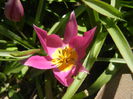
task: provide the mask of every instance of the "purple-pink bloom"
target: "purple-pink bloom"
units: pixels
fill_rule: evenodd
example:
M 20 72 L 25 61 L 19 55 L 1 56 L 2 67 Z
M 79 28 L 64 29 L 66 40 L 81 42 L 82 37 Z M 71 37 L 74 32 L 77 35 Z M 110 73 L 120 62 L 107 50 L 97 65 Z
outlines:
M 8 0 L 5 4 L 5 8 L 4 13 L 7 19 L 9 19 L 9 20 L 17 22 L 21 20 L 21 19 L 24 15 L 24 9 L 22 5 L 20 0 Z
M 76 18 L 74 12 L 72 12 L 70 16 L 69 20 L 66 25 L 64 37 L 63 41 L 58 35 L 54 34 L 48 35 L 46 31 L 41 29 L 38 27 L 34 25 L 34 29 L 36 32 L 38 36 L 42 46 L 45 51 L 48 55 L 49 56 L 43 56 L 35 55 L 37 56 L 32 56 L 25 61 L 24 65 L 26 65 L 39 69 L 52 69 L 56 79 L 62 84 L 65 86 L 69 86 L 73 81 L 74 80 L 73 76 L 75 76 L 80 72 L 86 72 L 86 69 L 82 66 L 81 62 L 81 58 L 82 60 L 86 54 L 86 48 L 88 47 L 92 40 L 93 39 L 96 28 L 96 27 L 86 32 L 85 32 L 83 36 L 78 36 L 77 34 L 78 30 L 77 29 L 77 25 Z

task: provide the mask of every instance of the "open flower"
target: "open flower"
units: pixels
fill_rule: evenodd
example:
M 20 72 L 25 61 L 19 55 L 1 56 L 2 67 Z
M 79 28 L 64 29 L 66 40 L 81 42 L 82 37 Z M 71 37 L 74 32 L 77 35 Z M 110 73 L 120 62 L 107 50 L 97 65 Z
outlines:
M 36 32 L 38 36 L 42 46 L 45 51 L 48 55 L 49 56 L 38 56 L 40 55 L 33 56 L 26 60 L 24 64 L 38 69 L 52 69 L 55 76 L 58 81 L 65 86 L 69 86 L 73 81 L 73 76 L 77 75 L 78 72 L 86 72 L 85 68 L 83 67 L 81 63 L 81 59 L 83 59 L 86 54 L 86 49 L 91 42 L 93 38 L 96 27 L 86 32 L 85 32 L 83 36 L 78 36 L 77 33 L 77 24 L 74 12 L 72 12 L 70 16 L 70 18 L 66 26 L 65 30 L 64 39 L 62 40 L 58 35 L 52 34 L 51 35 L 47 35 L 47 32 L 34 25 L 34 29 Z
M 5 8 L 4 13 L 7 19 L 17 22 L 17 21 L 21 21 L 20 20 L 24 15 L 24 9 L 22 5 L 20 0 L 8 0 L 5 5 Z

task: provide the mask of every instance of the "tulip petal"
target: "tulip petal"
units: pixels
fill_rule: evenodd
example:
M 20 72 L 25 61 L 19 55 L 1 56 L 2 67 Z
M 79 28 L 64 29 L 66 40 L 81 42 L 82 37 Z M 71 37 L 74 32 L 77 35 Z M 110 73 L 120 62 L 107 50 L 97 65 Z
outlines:
M 47 35 L 47 32 L 44 30 L 43 30 L 40 28 L 34 25 L 32 26 L 34 26 L 34 30 L 35 30 L 38 36 L 42 46 L 48 55 L 51 56 L 54 51 L 58 48 L 62 47 L 63 46 L 63 42 L 59 36 L 54 34 L 50 35 Z
M 77 29 L 77 23 L 74 11 L 73 11 L 70 16 L 68 23 L 66 25 L 64 37 L 64 43 L 68 43 L 71 39 L 72 38 L 77 35 L 78 30 Z
M 56 79 L 63 85 L 67 87 L 70 86 L 74 79 L 73 78 L 76 68 L 76 66 L 74 66 L 70 71 L 64 72 L 57 69 L 58 68 L 53 69 L 53 73 L 54 73 Z
M 46 52 L 47 54 L 48 52 L 46 42 L 47 32 L 44 30 L 34 25 L 33 26 L 33 27 L 35 31 L 36 32 L 39 39 L 43 48 Z
M 86 49 L 89 45 L 93 39 L 96 28 L 96 27 L 84 33 L 84 36 L 77 36 L 73 37 L 69 43 L 69 45 L 73 48 L 75 48 L 78 54 L 79 60 L 83 58 L 84 58 L 84 57 L 86 53 Z
M 89 45 L 93 39 L 94 35 L 95 32 L 97 27 L 95 27 L 90 30 L 84 33 L 84 36 L 87 42 L 86 43 L 88 47 Z
M 48 54 L 50 57 L 57 48 L 61 48 L 63 46 L 63 42 L 59 36 L 54 34 L 53 34 L 48 36 L 47 35 L 46 41 L 48 52 Z
M 25 65 L 35 68 L 40 69 L 49 69 L 56 68 L 56 66 L 54 66 L 51 62 L 51 58 L 50 58 L 47 56 L 43 56 L 35 55 L 37 56 L 32 56 L 25 61 L 24 64 Z
M 74 47 L 77 52 L 79 60 L 83 58 L 84 57 L 86 53 L 84 52 L 86 51 L 85 42 L 84 38 L 80 36 L 78 36 L 74 37 L 70 42 L 69 45 L 70 45 L 73 49 Z

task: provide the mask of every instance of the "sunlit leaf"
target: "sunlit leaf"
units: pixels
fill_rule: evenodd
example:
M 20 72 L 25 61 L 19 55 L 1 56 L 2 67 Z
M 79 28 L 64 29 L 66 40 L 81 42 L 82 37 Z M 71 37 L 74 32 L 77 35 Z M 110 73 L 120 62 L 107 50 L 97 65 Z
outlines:
M 99 13 L 109 17 L 112 18 L 120 19 L 122 17 L 122 13 L 120 12 L 118 11 L 120 10 L 118 10 L 112 6 L 102 1 L 98 0 L 82 0 L 82 2 L 83 2 L 89 7 L 95 10 Z

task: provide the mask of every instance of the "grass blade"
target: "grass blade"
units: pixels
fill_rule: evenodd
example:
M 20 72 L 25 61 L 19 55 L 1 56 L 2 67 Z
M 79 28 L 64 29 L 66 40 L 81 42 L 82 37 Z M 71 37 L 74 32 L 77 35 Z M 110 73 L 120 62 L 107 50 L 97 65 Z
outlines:
M 96 61 L 109 62 L 117 63 L 121 63 L 125 64 L 126 63 L 124 59 L 120 58 L 100 58 L 98 57 Z
M 84 3 L 89 7 L 95 10 L 99 13 L 103 15 L 107 16 L 111 18 L 121 19 L 122 15 L 121 11 L 120 13 L 119 11 L 120 10 L 118 10 L 112 6 L 102 1 L 98 0 L 82 0 L 83 4 Z
M 15 40 L 16 41 L 23 46 L 27 48 L 33 48 L 33 46 L 32 46 L 27 42 L 23 40 L 22 39 L 21 37 L 12 32 L 1 25 L 0 26 L 0 34 L 1 34 L 12 40 Z
M 129 45 L 128 42 L 124 36 L 122 32 L 119 28 L 113 21 L 109 20 L 104 20 L 104 22 L 103 22 L 107 30 L 111 36 L 117 47 L 121 54 L 125 60 L 127 64 L 127 65 L 133 74 L 133 54 Z
M 85 90 L 86 92 L 86 94 L 87 92 L 89 97 L 90 96 L 97 92 L 104 84 L 108 83 L 117 72 L 118 70 L 119 72 L 119 70 L 122 66 L 122 65 L 114 63 L 110 63 L 106 70 L 101 74 L 98 78 L 89 88 Z M 87 95 L 85 97 L 84 92 L 85 91 L 82 91 L 78 93 L 73 96 L 72 99 L 76 99 L 74 98 L 78 96 L 81 95 L 82 95 L 82 99 L 83 98 L 87 97 Z M 81 99 L 80 97 L 79 99 Z

